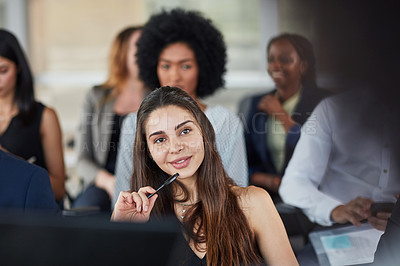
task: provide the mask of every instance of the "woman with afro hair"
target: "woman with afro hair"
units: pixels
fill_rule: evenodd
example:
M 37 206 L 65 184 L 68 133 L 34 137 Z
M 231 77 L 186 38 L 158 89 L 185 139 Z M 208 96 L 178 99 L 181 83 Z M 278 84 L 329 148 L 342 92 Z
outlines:
M 136 54 L 140 77 L 152 91 L 161 86 L 172 86 L 180 88 L 189 94 L 198 104 L 210 121 L 216 134 L 216 141 L 217 149 L 222 159 L 223 165 L 229 176 L 240 186 L 248 186 L 247 162 L 242 124 L 236 114 L 221 106 L 207 106 L 200 99 L 211 95 L 224 85 L 223 75 L 226 70 L 226 49 L 222 34 L 215 27 L 210 20 L 205 18 L 199 13 L 195 11 L 187 11 L 180 9 L 174 9 L 170 11 L 163 11 L 152 16 L 143 28 L 141 36 L 137 44 L 138 50 Z M 116 186 L 115 195 L 130 189 L 130 180 L 133 170 L 133 152 L 134 138 L 136 131 L 136 112 L 126 118 L 122 127 L 121 137 L 116 169 Z

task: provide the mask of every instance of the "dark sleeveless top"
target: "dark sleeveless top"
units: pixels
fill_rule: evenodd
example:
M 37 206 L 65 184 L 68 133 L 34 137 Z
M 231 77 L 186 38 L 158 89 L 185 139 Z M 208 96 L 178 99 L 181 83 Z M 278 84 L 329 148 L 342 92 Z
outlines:
M 36 101 L 32 110 L 34 113 L 31 120 L 25 125 L 22 119 L 19 114 L 13 117 L 8 127 L 2 135 L 0 135 L 0 145 L 7 150 L 12 153 L 26 160 L 31 159 L 33 163 L 46 169 L 46 167 L 43 149 L 40 133 L 40 128 L 42 117 L 43 111 L 45 107 L 44 105 Z
M 177 239 L 174 247 L 174 251 L 171 256 L 171 260 L 173 263 L 173 265 L 186 266 L 203 266 L 207 265 L 207 253 L 202 259 L 198 257 L 190 247 L 188 243 L 184 237 L 182 233 Z M 258 245 L 257 246 L 257 251 L 256 251 L 260 258 L 262 258 Z M 253 264 L 262 266 L 266 265 L 265 262 L 262 262 L 258 264 Z
M 170 260 L 173 262 L 173 265 L 186 266 L 196 266 L 207 265 L 207 260 L 206 255 L 201 259 L 198 257 L 190 247 L 188 243 L 184 237 L 181 233 L 177 238 L 174 248 L 175 248 Z

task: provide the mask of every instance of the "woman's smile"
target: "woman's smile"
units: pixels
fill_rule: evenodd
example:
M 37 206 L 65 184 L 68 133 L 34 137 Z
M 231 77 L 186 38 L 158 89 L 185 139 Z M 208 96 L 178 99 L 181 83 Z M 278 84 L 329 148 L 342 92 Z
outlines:
M 173 166 L 173 167 L 177 169 L 181 169 L 186 167 L 190 164 L 191 158 L 191 156 L 187 156 L 187 157 L 180 158 L 169 163 Z

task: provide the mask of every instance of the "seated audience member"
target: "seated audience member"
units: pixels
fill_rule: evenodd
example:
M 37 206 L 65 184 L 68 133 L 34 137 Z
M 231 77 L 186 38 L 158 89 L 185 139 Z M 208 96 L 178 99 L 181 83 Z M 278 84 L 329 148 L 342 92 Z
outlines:
M 176 218 L 182 223 L 183 235 L 181 242 L 182 251 L 174 261 L 178 265 L 260 265 L 263 260 L 269 265 L 298 265 L 290 245 L 282 222 L 268 193 L 264 190 L 253 186 L 244 188 L 235 185 L 232 179 L 227 175 L 216 147 L 216 140 L 212 125 L 195 100 L 182 90 L 174 87 L 162 87 L 155 90 L 144 99 L 137 113 L 137 127 L 134 150 L 134 162 L 132 180 L 132 192 L 121 192 L 115 205 L 112 217 L 112 221 L 143 222 L 169 215 Z M 167 178 L 176 173 L 180 174 L 176 180 L 148 199 Z
M 36 210 L 59 211 L 59 208 L 55 200 L 54 194 L 52 190 L 49 177 L 46 171 L 42 168 L 20 159 L 0 149 L 0 209 L 9 210 Z
M 221 106 L 207 106 L 199 99 L 211 95 L 224 84 L 223 75 L 225 71 L 226 57 L 226 48 L 221 34 L 213 25 L 210 20 L 203 17 L 198 12 L 175 9 L 169 12 L 164 11 L 151 17 L 144 27 L 138 43 L 138 50 L 137 57 L 140 75 L 147 86 L 151 89 L 166 85 L 178 87 L 187 92 L 199 105 L 210 121 L 216 133 L 216 144 L 226 171 L 231 178 L 240 186 L 248 186 L 247 164 L 243 134 L 243 127 L 238 117 L 231 111 Z M 120 147 L 118 154 L 116 173 L 116 196 L 122 191 L 129 190 L 133 159 L 132 154 L 136 125 L 136 114 L 131 114 L 125 119 L 122 129 Z
M 115 166 L 122 122 L 126 115 L 132 112 L 136 112 L 140 105 L 146 91 L 143 83 L 138 76 L 138 68 L 136 62 L 136 43 L 141 33 L 141 27 L 130 27 L 121 31 L 116 37 L 113 43 L 109 59 L 109 72 L 107 81 L 103 85 L 93 87 L 87 94 L 82 109 L 77 148 L 78 152 L 78 159 L 77 168 L 78 174 L 83 178 L 85 191 L 77 197 L 73 203 L 73 207 L 97 206 L 103 211 L 109 211 L 111 208 L 111 199 L 113 198 L 115 186 Z
M 245 135 L 250 183 L 267 189 L 274 201 L 279 201 L 278 190 L 284 171 L 300 135 L 300 129 L 319 101 L 326 96 L 329 92 L 317 88 L 316 81 L 315 57 L 313 51 L 312 44 L 305 38 L 297 34 L 284 33 L 273 38 L 269 42 L 267 48 L 267 71 L 274 82 L 276 87 L 272 92 L 264 93 L 244 98 L 240 103 L 239 113 L 244 119 Z
M 55 199 L 60 202 L 65 195 L 65 171 L 63 155 L 62 134 L 59 122 L 55 111 L 39 102 L 35 101 L 33 79 L 30 68 L 17 39 L 10 32 L 0 29 L 0 138 L 0 147 L 5 150 L 21 158 L 44 168 L 48 171 L 52 188 L 54 192 Z
M 329 226 L 335 223 L 349 223 L 360 226 L 361 221 L 367 219 L 370 224 L 377 229 L 384 230 L 390 213 L 382 212 L 375 216 L 371 214 L 370 207 L 373 202 L 378 201 L 396 202 L 396 196 L 400 191 L 399 167 L 393 155 L 392 144 L 395 134 L 391 127 L 397 121 L 395 115 L 376 97 L 376 93 L 371 90 L 354 89 L 323 100 L 315 109 L 311 116 L 303 126 L 301 135 L 291 160 L 285 172 L 279 192 L 284 202 L 302 209 L 309 219 L 323 226 Z

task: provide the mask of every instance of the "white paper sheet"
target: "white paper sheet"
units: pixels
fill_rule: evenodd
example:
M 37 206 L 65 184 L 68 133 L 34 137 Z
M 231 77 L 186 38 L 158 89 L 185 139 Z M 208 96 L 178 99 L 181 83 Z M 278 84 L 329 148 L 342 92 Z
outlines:
M 327 230 L 319 232 L 314 232 L 314 241 L 312 241 L 313 245 L 317 252 L 317 256 L 326 256 L 328 258 L 329 264 L 333 266 L 342 265 L 352 265 L 356 264 L 369 263 L 373 262 L 374 256 L 378 242 L 383 232 L 375 229 L 368 224 L 365 224 L 360 227 L 352 226 L 337 229 Z M 320 241 L 320 243 L 316 243 L 316 234 Z M 316 245 L 321 245 L 317 249 Z

